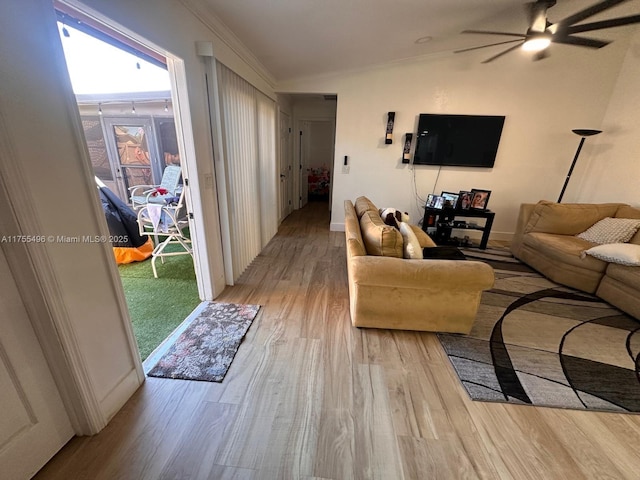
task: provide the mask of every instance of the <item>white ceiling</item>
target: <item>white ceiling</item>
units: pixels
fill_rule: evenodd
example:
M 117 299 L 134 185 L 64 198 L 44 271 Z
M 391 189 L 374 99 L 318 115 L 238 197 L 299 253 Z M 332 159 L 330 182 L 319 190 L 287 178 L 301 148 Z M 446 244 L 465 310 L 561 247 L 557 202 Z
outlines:
M 277 80 L 282 80 L 353 69 L 426 55 L 449 54 L 456 49 L 496 42 L 509 38 L 484 35 L 460 35 L 460 31 L 467 29 L 495 30 L 519 33 L 525 33 L 528 26 L 523 0 L 191 0 L 207 10 L 223 22 L 258 59 Z M 549 10 L 548 17 L 552 23 L 595 3 L 599 0 L 560 0 Z M 587 20 L 591 21 L 640 13 L 640 0 L 631 0 Z M 582 35 L 607 40 L 614 40 L 637 27 L 627 26 Z M 554 55 L 568 49 L 580 47 L 552 45 L 550 53 Z M 487 58 L 499 52 L 504 46 L 485 48 Z M 429 35 L 433 40 L 417 45 L 415 40 Z

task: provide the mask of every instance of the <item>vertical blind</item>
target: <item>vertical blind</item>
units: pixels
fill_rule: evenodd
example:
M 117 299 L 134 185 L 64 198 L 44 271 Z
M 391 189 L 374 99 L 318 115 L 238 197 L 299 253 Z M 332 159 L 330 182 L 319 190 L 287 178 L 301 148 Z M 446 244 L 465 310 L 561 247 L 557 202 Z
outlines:
M 224 159 L 226 169 L 227 197 L 233 271 L 233 278 L 235 282 L 277 231 L 277 183 L 275 137 L 276 108 L 274 101 L 264 95 L 243 79 L 222 64 L 217 63 L 220 101 Z

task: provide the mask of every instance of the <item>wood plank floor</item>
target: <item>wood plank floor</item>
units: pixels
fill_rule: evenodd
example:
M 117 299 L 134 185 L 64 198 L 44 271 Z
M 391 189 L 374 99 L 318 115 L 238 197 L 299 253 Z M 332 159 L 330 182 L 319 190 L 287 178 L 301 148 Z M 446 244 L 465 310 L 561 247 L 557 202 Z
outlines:
M 640 415 L 585 412 L 469 401 L 434 334 L 353 328 L 350 323 L 343 232 L 329 232 L 329 215 L 326 204 L 311 204 L 287 217 L 276 236 L 250 266 L 236 286 L 227 288 L 218 301 L 260 304 L 264 307 L 249 331 L 223 384 L 150 378 L 98 436 L 75 438 L 35 477 L 39 479 L 385 479 L 640 479 Z

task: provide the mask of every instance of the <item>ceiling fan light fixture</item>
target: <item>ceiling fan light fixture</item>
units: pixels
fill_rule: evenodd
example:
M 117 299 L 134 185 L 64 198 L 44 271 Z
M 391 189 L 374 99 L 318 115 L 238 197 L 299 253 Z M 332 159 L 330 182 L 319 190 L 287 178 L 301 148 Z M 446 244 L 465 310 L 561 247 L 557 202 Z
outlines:
M 522 49 L 526 52 L 539 52 L 551 45 L 551 36 L 547 33 L 540 33 L 531 35 L 526 39 L 522 45 Z
M 529 37 L 522 45 L 522 49 L 529 52 L 538 52 L 543 50 L 547 48 L 551 43 L 551 36 L 547 34 L 540 34 Z

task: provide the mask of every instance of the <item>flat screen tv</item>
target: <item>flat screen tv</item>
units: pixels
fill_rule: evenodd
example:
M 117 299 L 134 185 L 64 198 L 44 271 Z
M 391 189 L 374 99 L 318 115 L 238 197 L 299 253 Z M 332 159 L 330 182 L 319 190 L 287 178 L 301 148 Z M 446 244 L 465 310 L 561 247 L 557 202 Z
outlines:
M 496 156 L 505 119 L 505 116 L 453 115 L 435 114 L 420 114 L 419 118 L 417 140 L 415 154 L 413 163 L 417 165 L 432 165 L 478 167 L 490 168 L 494 166 Z

